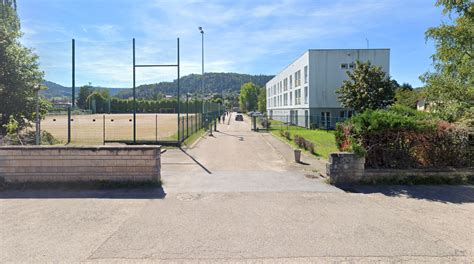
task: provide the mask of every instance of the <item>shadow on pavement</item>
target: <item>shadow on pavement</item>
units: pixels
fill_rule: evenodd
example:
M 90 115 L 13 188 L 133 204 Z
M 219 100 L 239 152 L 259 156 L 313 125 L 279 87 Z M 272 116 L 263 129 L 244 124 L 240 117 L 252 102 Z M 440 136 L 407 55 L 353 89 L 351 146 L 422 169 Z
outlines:
M 363 185 L 358 185 L 354 186 L 341 186 L 343 190 L 350 192 L 368 194 L 379 193 L 393 197 L 400 196 L 409 198 L 426 200 L 447 203 L 456 203 L 460 204 L 465 203 L 474 203 L 474 185 L 415 185 L 411 186 L 405 185 L 381 185 L 377 186 Z
M 82 190 L 76 189 L 10 189 L 0 191 L 0 199 L 52 199 L 85 198 L 110 199 L 163 199 L 167 196 L 162 187 L 155 187 L 151 188 L 135 188 L 105 189 L 101 190 L 87 189 Z
M 209 174 L 211 174 L 213 173 L 209 170 L 202 164 L 192 156 L 186 152 L 183 148 L 180 147 L 179 149 L 190 158 L 205 171 Z
M 219 131 L 214 131 L 216 132 L 224 135 L 233 137 L 237 138 L 241 141 L 244 141 L 244 136 L 236 135 L 231 134 Z

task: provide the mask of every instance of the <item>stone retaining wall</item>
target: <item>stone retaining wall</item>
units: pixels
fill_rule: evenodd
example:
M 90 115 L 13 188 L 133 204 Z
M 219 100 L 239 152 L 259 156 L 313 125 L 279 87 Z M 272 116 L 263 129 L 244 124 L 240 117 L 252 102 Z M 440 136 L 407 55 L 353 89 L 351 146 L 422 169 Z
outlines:
M 160 146 L 10 146 L 6 147 L 0 147 L 0 181 L 11 182 L 55 182 L 104 180 L 111 181 L 129 181 L 140 182 L 144 181 L 159 182 L 161 178 L 160 175 L 161 164 L 160 153 Z
M 397 181 L 401 181 L 408 178 L 415 178 L 419 179 L 428 178 L 437 178 L 449 180 L 453 180 L 467 178 L 474 178 L 474 168 L 465 168 L 421 169 L 364 169 L 365 158 L 358 157 L 352 153 L 341 152 L 339 153 L 330 153 L 329 163 L 327 165 L 326 172 L 332 184 L 337 185 L 364 183 L 371 183 Z

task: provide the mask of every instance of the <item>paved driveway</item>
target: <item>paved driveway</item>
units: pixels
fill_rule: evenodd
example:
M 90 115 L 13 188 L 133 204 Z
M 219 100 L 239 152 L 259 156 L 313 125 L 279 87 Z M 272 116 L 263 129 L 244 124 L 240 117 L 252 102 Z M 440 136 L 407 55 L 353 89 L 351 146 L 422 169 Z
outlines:
M 171 149 L 162 155 L 162 175 L 165 191 L 173 193 L 188 192 L 255 192 L 264 191 L 271 192 L 294 191 L 341 192 L 341 190 L 325 183 L 323 178 L 319 176 L 324 167 L 324 161 L 309 157 L 305 159 L 306 165 L 294 163 L 291 148 L 267 133 L 258 133 L 250 131 L 250 123 L 247 117 L 243 122 L 231 119 L 224 124 L 218 124 L 217 132 L 213 132 L 213 136 L 204 136 L 194 147 L 185 150 Z

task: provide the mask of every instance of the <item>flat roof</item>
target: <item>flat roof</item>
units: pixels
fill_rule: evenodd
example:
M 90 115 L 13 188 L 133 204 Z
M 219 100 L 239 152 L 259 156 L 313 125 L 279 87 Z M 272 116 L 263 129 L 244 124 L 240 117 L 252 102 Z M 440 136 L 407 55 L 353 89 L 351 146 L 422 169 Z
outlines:
M 320 49 L 309 49 L 305 50 L 302 54 L 295 59 L 285 67 L 281 70 L 271 79 L 265 84 L 265 89 L 266 87 L 266 85 L 274 80 L 277 76 L 294 63 L 304 55 L 308 52 L 315 51 L 343 51 L 348 50 L 352 51 L 359 50 L 390 50 L 390 48 L 345 48 L 332 49 L 330 48 L 322 48 Z

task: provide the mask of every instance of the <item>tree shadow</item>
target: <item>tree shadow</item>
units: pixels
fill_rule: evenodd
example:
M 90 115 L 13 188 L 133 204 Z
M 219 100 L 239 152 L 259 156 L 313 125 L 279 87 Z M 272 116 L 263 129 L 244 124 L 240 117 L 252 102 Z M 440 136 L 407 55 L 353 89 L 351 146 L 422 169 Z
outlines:
M 349 186 L 337 186 L 348 192 L 368 194 L 378 193 L 392 197 L 408 197 L 406 198 L 425 200 L 446 203 L 454 203 L 458 204 L 469 203 L 474 203 L 474 185 L 353 185 Z
M 0 199 L 56 199 L 85 198 L 108 199 L 163 199 L 167 196 L 161 185 L 151 185 L 147 186 L 133 185 L 128 187 L 119 185 L 104 186 L 76 184 L 53 184 L 46 186 L 42 184 L 36 185 L 35 184 L 10 186 L 1 190 L 0 191 Z

